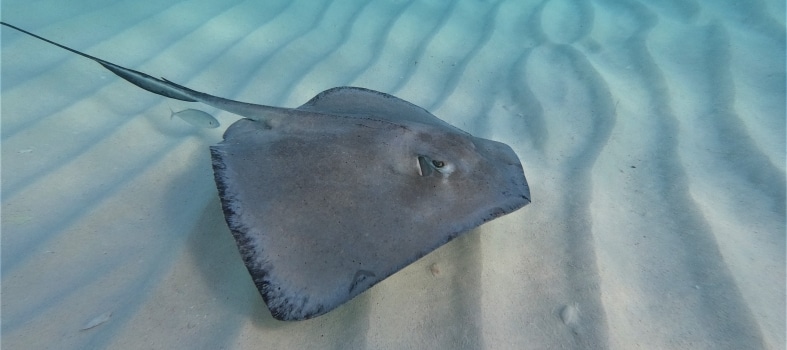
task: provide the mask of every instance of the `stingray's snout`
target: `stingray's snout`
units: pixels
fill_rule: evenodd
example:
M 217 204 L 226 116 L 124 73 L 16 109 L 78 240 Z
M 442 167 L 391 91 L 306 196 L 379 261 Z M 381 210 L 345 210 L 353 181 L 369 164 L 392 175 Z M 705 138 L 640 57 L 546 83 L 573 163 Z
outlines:
M 474 138 L 474 142 L 478 151 L 493 164 L 497 171 L 498 180 L 504 185 L 503 194 L 515 202 L 514 207 L 517 209 L 531 202 L 530 188 L 526 179 L 520 159 L 514 151 L 509 145 L 496 141 L 480 138 Z

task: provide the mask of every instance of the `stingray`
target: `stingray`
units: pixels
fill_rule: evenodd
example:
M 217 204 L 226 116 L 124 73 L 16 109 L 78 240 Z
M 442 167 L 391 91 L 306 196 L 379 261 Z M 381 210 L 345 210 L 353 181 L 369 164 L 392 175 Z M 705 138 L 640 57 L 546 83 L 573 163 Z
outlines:
M 353 298 L 382 280 L 463 233 L 493 219 L 512 212 L 530 203 L 530 192 L 519 158 L 509 145 L 471 135 L 439 119 L 424 109 L 388 94 L 358 87 L 338 87 L 323 91 L 298 108 L 284 108 L 240 102 L 196 91 L 162 78 L 156 78 L 80 52 L 5 23 L 0 23 L 92 60 L 136 86 L 160 95 L 184 101 L 200 102 L 243 117 L 227 128 L 220 143 L 210 148 L 215 179 L 225 218 L 250 275 L 273 316 L 280 320 L 302 320 L 324 314 Z

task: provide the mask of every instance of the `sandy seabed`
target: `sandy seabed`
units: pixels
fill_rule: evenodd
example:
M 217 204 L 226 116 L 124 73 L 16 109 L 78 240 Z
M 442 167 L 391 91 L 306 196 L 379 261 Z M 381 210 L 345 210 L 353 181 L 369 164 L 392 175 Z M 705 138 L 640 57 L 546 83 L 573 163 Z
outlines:
M 280 349 L 478 349 L 785 349 L 785 2 L 777 0 L 734 0 L 354 1 L 99 1 L 6 1 L 2 2 L 2 20 L 112 62 L 222 97 L 294 108 L 324 89 L 349 84 L 394 94 L 475 135 L 510 144 L 522 160 L 534 199 L 530 206 L 485 225 L 440 248 L 329 314 L 307 321 L 286 323 L 273 320 L 249 277 L 224 222 L 212 175 L 208 147 L 220 140 L 223 129 L 238 117 L 206 107 L 225 125 L 212 131 L 169 119 L 169 111 L 193 106 L 139 90 L 88 60 L 3 27 L 2 32 L 2 345 L 9 349 L 193 349 L 197 348 Z

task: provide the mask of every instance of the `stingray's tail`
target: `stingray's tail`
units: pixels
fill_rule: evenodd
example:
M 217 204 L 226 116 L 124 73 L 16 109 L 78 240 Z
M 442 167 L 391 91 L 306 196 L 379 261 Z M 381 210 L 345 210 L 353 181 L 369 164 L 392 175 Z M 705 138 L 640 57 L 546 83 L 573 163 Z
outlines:
M 164 79 L 158 79 L 144 73 L 123 67 L 87 54 L 50 40 L 15 26 L 4 22 L 0 22 L 3 25 L 59 47 L 89 59 L 93 60 L 120 77 L 141 88 L 160 95 L 180 100 L 192 102 L 197 102 L 197 100 L 189 94 L 190 90 L 176 84 L 169 82 Z
M 171 82 L 163 78 L 155 78 L 147 74 L 120 66 L 114 64 L 109 62 L 98 59 L 93 59 L 98 63 L 115 74 L 133 84 L 143 89 L 157 94 L 175 99 L 191 102 L 199 102 L 189 93 L 194 91 L 179 85 Z
M 108 70 L 127 81 L 143 89 L 166 97 L 189 102 L 201 102 L 229 112 L 253 119 L 262 119 L 267 115 L 279 113 L 287 113 L 288 109 L 247 103 L 231 100 L 196 91 L 170 81 L 164 78 L 156 78 L 145 73 L 123 67 L 81 52 L 32 33 L 7 23 L 0 21 L 1 24 L 89 59 L 98 63 Z

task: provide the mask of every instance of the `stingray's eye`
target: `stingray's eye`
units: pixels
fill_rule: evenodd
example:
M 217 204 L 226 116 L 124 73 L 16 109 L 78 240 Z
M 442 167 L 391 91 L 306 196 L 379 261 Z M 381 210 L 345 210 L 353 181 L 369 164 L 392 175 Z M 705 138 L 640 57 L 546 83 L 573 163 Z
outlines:
M 435 170 L 442 174 L 446 176 L 451 174 L 454 170 L 455 168 L 453 164 L 448 162 L 432 160 L 432 164 Z
M 418 165 L 419 175 L 424 176 L 432 176 L 436 172 L 441 173 L 439 174 L 447 175 L 453 172 L 454 167 L 450 164 L 444 161 L 438 160 L 434 160 L 426 156 L 418 156 Z

